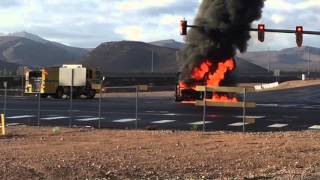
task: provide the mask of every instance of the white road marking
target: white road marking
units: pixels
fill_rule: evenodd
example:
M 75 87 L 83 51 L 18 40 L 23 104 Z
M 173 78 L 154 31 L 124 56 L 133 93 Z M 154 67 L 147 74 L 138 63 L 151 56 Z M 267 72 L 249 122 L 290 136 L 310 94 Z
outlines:
M 56 117 L 51 117 L 45 118 L 41 118 L 41 120 L 53 120 L 66 119 L 70 117 L 62 116 L 58 116 Z
M 320 130 L 320 125 L 315 125 L 308 128 L 311 130 Z
M 238 127 L 243 126 L 243 122 L 240 122 L 236 123 L 228 124 L 228 126 Z M 248 123 L 245 123 L 245 125 L 248 125 Z
M 255 119 L 261 119 L 267 117 L 265 116 L 246 116 L 246 118 Z M 233 117 L 242 119 L 244 117 L 242 116 L 235 116 Z
M 136 119 L 132 119 L 128 118 L 126 119 L 121 119 L 112 121 L 112 122 L 123 123 L 129 122 L 136 121 Z M 138 120 L 139 120 L 139 119 L 138 118 Z
M 288 126 L 288 124 L 274 124 L 267 127 L 271 128 L 282 128 Z
M 191 125 L 203 125 L 203 121 L 197 121 L 199 122 L 188 123 Z M 209 124 L 213 122 L 212 121 L 205 121 L 205 124 Z
M 19 116 L 14 116 L 6 117 L 6 119 L 17 119 L 28 118 L 35 117 L 35 115 L 23 115 Z
M 158 124 L 171 123 L 177 121 L 175 120 L 161 120 L 159 121 L 153 121 L 152 124 Z
M 169 116 L 177 116 L 179 114 L 171 113 L 166 113 L 168 114 L 164 114 L 162 115 Z
M 94 117 L 92 118 L 86 118 L 80 119 L 76 119 L 76 121 L 85 121 L 83 122 L 91 121 L 95 121 L 101 119 L 98 117 Z M 105 118 L 100 118 L 103 119 Z

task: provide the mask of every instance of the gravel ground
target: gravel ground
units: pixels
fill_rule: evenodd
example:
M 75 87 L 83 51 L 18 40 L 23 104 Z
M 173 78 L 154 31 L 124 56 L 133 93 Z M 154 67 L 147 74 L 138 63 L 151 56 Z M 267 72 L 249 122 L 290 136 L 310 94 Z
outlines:
M 8 128 L 9 135 L 0 139 L 0 179 L 320 179 L 320 132 L 305 131 L 303 132 L 251 133 L 213 132 L 204 134 L 200 132 L 144 131 L 123 131 L 86 129 L 42 128 L 21 126 Z

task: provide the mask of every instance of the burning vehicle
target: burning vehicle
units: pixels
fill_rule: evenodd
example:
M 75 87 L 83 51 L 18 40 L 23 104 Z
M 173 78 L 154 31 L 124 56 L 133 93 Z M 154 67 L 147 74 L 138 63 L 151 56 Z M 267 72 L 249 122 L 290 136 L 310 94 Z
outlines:
M 236 67 L 235 55 L 237 51 L 244 52 L 247 50 L 247 41 L 251 38 L 249 30 L 253 21 L 260 19 L 262 13 L 262 9 L 264 5 L 264 0 L 203 0 L 193 26 L 188 26 L 186 20 L 181 21 L 181 35 L 186 35 L 186 47 L 178 53 L 178 61 L 183 65 L 181 69 L 181 74 L 179 74 L 179 81 L 176 90 L 176 101 L 193 103 L 191 102 L 205 98 L 214 102 L 238 102 L 238 98 L 234 94 L 226 93 L 202 93 L 196 91 L 196 87 L 200 85 L 205 86 L 231 86 L 235 85 L 235 75 L 233 71 Z M 187 32 L 186 27 L 193 27 Z

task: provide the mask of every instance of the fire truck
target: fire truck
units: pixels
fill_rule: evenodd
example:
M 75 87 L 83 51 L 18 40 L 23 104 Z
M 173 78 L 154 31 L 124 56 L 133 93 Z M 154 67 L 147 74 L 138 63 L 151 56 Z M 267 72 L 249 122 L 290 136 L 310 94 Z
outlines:
M 94 98 L 97 92 L 99 92 L 101 84 L 99 80 L 100 80 L 100 72 L 94 69 L 86 68 L 81 65 L 71 64 L 69 65 L 63 65 L 60 67 L 55 67 L 43 68 L 39 70 L 27 70 L 25 73 L 25 94 L 40 94 L 43 98 L 51 96 L 57 99 L 60 99 L 66 96 L 70 97 L 72 95 L 73 98 L 78 98 L 83 95 L 90 99 Z

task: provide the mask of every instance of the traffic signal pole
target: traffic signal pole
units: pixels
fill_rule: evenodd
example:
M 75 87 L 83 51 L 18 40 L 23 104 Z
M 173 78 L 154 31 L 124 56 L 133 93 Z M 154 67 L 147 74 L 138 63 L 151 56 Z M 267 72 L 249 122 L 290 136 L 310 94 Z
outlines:
M 264 32 L 279 33 L 284 33 L 293 34 L 297 33 L 296 30 L 292 30 L 280 29 L 264 29 Z M 320 31 L 303 31 L 302 33 L 304 34 L 315 35 L 320 35 Z M 260 30 L 257 28 L 249 28 L 248 31 L 258 32 Z M 187 25 L 187 27 L 194 28 L 202 28 L 201 26 L 193 25 Z

